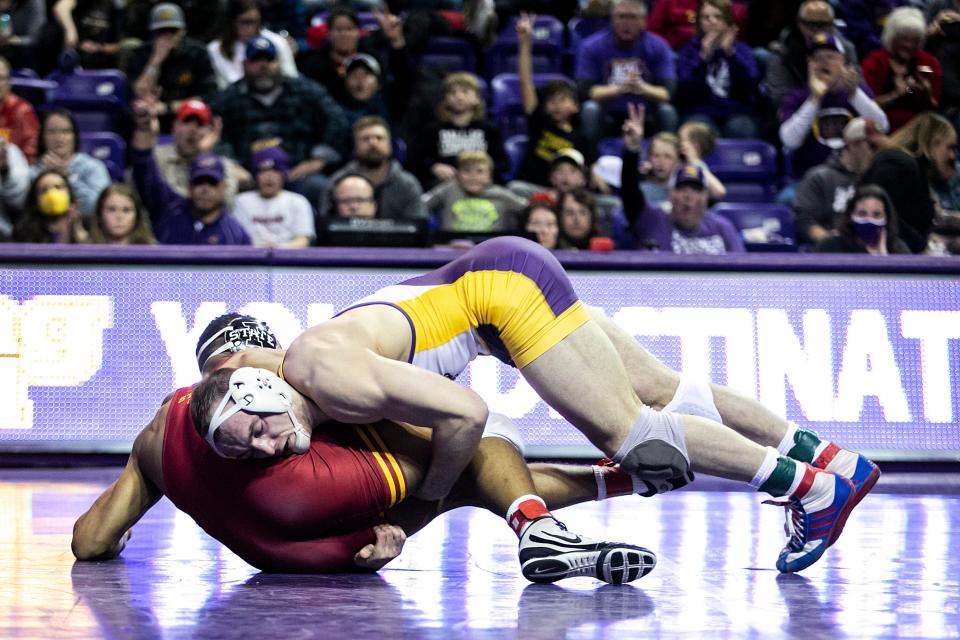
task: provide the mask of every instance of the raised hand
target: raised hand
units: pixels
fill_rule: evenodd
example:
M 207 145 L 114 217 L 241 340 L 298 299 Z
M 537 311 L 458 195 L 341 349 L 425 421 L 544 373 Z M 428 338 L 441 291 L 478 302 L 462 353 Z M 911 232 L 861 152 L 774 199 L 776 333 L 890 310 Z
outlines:
M 623 140 L 625 148 L 633 152 L 639 152 L 644 135 L 644 128 L 645 106 L 642 104 L 627 103 L 628 112 L 627 117 L 624 121 L 622 127 Z
M 519 45 L 530 45 L 533 41 L 533 32 L 534 16 L 527 13 L 521 13 L 516 23 L 516 29 Z
M 381 31 L 388 40 L 393 48 L 399 48 L 405 45 L 402 19 L 388 10 L 383 11 L 376 11 L 374 12 Z

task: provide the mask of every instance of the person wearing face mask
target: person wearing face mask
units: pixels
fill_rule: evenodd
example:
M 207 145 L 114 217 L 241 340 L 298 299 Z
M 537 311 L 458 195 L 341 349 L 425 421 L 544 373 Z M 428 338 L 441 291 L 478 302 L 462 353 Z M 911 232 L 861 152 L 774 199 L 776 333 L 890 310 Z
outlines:
M 858 189 L 837 225 L 837 233 L 821 241 L 815 248 L 816 252 L 833 253 L 866 253 L 872 255 L 908 254 L 910 250 L 899 236 L 897 215 L 891 200 L 884 189 L 876 185 L 866 184 Z
M 290 160 L 287 189 L 305 196 L 316 207 L 329 184 L 324 172 L 327 167 L 339 163 L 348 152 L 348 126 L 343 110 L 322 86 L 304 77 L 291 78 L 282 75 L 276 48 L 270 40 L 258 35 L 247 43 L 243 78 L 211 98 L 210 105 L 214 113 L 222 118 L 221 151 L 246 166 L 250 165 L 251 155 L 256 149 L 281 145 Z
M 75 201 L 72 188 L 66 176 L 58 170 L 48 169 L 39 173 L 34 179 L 29 190 L 23 212 L 14 229 L 13 238 L 15 242 L 68 244 L 87 242 L 89 237 L 83 226 L 79 209 Z

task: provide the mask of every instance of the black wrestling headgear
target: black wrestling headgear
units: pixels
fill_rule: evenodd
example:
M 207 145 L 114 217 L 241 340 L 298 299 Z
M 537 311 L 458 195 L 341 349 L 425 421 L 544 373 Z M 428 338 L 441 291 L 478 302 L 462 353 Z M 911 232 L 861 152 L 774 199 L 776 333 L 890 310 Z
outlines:
M 198 365 L 202 372 L 205 363 L 210 357 L 226 352 L 234 353 L 253 347 L 260 347 L 270 349 L 280 349 L 280 344 L 266 324 L 249 315 L 243 315 L 236 313 L 229 313 L 218 317 L 209 323 L 199 338 L 196 353 Z

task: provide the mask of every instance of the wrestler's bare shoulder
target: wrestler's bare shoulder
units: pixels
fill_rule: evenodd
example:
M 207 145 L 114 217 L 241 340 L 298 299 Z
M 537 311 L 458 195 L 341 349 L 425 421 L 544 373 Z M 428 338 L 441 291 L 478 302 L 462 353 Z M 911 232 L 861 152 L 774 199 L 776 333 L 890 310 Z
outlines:
M 132 453 L 143 475 L 152 482 L 162 489 L 163 485 L 162 478 L 162 458 L 166 421 L 172 398 L 168 397 L 161 406 L 153 418 L 137 437 L 134 443 Z
M 411 342 L 411 328 L 406 316 L 395 307 L 377 304 L 353 308 L 336 317 L 308 329 L 291 346 L 292 351 L 300 341 L 309 345 L 311 349 L 336 352 L 343 349 L 368 349 L 381 356 L 392 359 L 406 360 Z

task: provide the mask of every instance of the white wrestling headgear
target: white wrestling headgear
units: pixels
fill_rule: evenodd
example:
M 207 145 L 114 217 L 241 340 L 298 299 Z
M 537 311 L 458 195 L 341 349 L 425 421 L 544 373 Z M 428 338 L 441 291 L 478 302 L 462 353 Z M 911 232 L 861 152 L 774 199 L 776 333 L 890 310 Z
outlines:
M 229 382 L 229 389 L 211 417 L 210 426 L 206 435 L 206 441 L 215 452 L 222 457 L 229 457 L 218 449 L 214 437 L 217 430 L 225 421 L 240 411 L 255 413 L 286 413 L 292 421 L 296 438 L 292 449 L 294 453 L 301 454 L 307 452 L 310 446 L 310 435 L 298 420 L 293 411 L 294 389 L 277 375 L 265 369 L 249 367 L 243 367 L 235 370 L 231 375 Z M 234 406 L 224 409 L 231 398 L 235 402 Z

